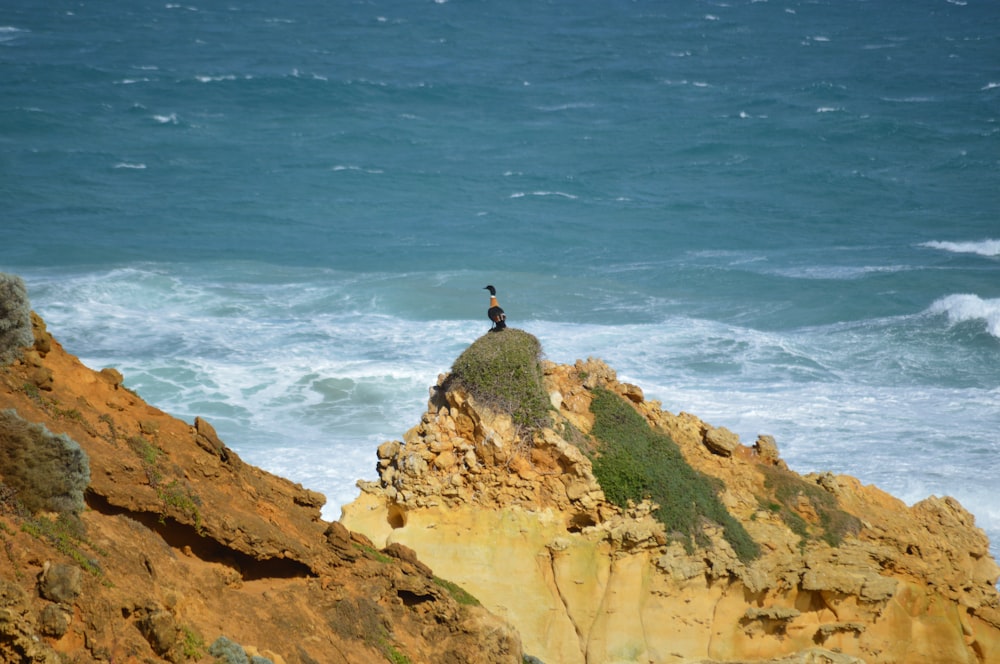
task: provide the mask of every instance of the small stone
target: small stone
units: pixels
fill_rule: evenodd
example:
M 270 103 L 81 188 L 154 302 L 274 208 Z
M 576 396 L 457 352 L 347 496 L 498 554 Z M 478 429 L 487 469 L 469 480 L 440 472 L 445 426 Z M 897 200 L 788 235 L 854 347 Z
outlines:
M 449 471 L 457 464 L 458 460 L 454 453 L 449 450 L 442 453 L 435 458 L 434 463 L 435 467 L 443 471 Z
M 377 455 L 379 459 L 390 459 L 394 457 L 398 454 L 400 447 L 400 442 L 394 440 L 385 442 L 378 446 L 377 451 Z
M 123 383 L 123 376 L 120 371 L 110 367 L 102 369 L 99 373 L 102 379 L 103 379 L 112 385 L 117 388 L 119 386 Z

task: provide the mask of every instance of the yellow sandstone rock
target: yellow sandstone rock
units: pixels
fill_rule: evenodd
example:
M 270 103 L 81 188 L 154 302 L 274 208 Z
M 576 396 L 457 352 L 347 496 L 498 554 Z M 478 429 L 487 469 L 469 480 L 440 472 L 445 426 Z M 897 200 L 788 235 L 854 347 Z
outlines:
M 640 388 L 619 383 L 612 369 L 592 358 L 573 366 L 545 365 L 545 390 L 558 413 L 550 427 L 522 441 L 506 416 L 493 413 L 441 377 L 422 422 L 402 439 L 379 447 L 380 480 L 362 484 L 359 499 L 344 507 L 342 523 L 382 546 L 397 542 L 414 550 L 435 573 L 461 585 L 520 631 L 525 652 L 548 664 L 613 664 L 629 662 L 824 662 L 830 664 L 986 664 L 1000 662 L 1000 599 L 995 585 L 1000 572 L 970 514 L 951 498 L 930 498 L 910 508 L 890 495 L 851 478 L 826 474 L 797 478 L 835 497 L 839 508 L 861 520 L 861 530 L 834 546 L 818 538 L 804 539 L 767 505 L 764 468 L 785 469 L 773 437 L 761 436 L 751 450 L 734 436 L 689 414 L 672 415 L 644 398 Z M 594 443 L 587 435 L 594 421 L 588 405 L 597 386 L 622 395 L 652 426 L 670 434 L 692 467 L 723 482 L 722 501 L 761 547 L 761 556 L 747 565 L 739 560 L 717 526 L 707 525 L 704 533 L 711 545 L 688 552 L 664 532 L 648 502 L 624 511 L 606 501 L 584 449 Z M 821 519 L 813 499 L 802 493 L 793 511 L 811 528 Z

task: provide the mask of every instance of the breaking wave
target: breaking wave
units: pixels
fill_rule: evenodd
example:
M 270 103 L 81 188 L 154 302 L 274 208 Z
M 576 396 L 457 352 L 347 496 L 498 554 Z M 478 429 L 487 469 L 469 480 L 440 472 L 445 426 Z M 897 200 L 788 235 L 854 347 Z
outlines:
M 953 294 L 940 299 L 934 302 L 929 309 L 930 314 L 945 314 L 951 324 L 980 321 L 984 322 L 990 335 L 1000 339 L 1000 298 L 994 299 L 983 299 L 973 294 Z
M 922 243 L 920 246 L 956 253 L 970 253 L 990 257 L 995 257 L 1000 256 L 1000 240 L 990 239 L 979 241 L 954 242 L 944 241 L 933 241 Z

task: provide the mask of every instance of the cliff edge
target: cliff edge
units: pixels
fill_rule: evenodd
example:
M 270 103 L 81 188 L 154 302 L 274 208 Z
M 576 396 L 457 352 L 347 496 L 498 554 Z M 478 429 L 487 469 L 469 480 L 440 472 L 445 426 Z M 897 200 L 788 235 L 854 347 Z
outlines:
M 323 496 L 243 462 L 203 418 L 187 424 L 151 406 L 125 387 L 120 373 L 112 369 L 92 371 L 63 349 L 29 307 L 22 280 L 0 273 L 0 661 L 34 663 L 224 662 L 230 664 L 357 664 L 522 663 L 521 646 L 516 630 L 486 611 L 462 589 L 436 575 L 405 546 L 374 547 L 368 538 L 320 518 Z
M 931 497 L 910 507 L 875 487 L 828 473 L 801 476 L 787 469 L 771 436 L 761 436 L 748 447 L 732 433 L 686 413 L 670 414 L 635 386 L 619 382 L 613 370 L 595 358 L 563 366 L 541 361 L 521 371 L 498 365 L 511 355 L 504 338 L 521 345 L 520 330 L 507 330 L 476 341 L 492 346 L 485 363 L 507 382 L 533 370 L 549 406 L 545 420 L 532 427 L 510 395 L 494 400 L 460 361 L 432 387 L 427 412 L 399 441 L 388 441 L 378 448 L 379 481 L 359 483 L 362 495 L 344 508 L 341 522 L 381 545 L 404 544 L 434 569 L 442 571 L 519 629 L 526 653 L 548 664 L 607 664 L 623 662 L 803 662 L 913 664 L 1000 663 L 1000 599 L 995 585 L 1000 572 L 974 519 L 955 499 Z

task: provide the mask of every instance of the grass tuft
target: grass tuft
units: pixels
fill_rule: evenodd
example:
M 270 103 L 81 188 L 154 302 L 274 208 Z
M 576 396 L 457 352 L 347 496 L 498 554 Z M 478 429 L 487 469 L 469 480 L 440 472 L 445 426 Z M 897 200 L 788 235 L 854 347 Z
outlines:
M 434 583 L 447 591 L 459 604 L 467 606 L 480 606 L 481 604 L 477 598 L 456 583 L 434 576 L 433 579 Z

